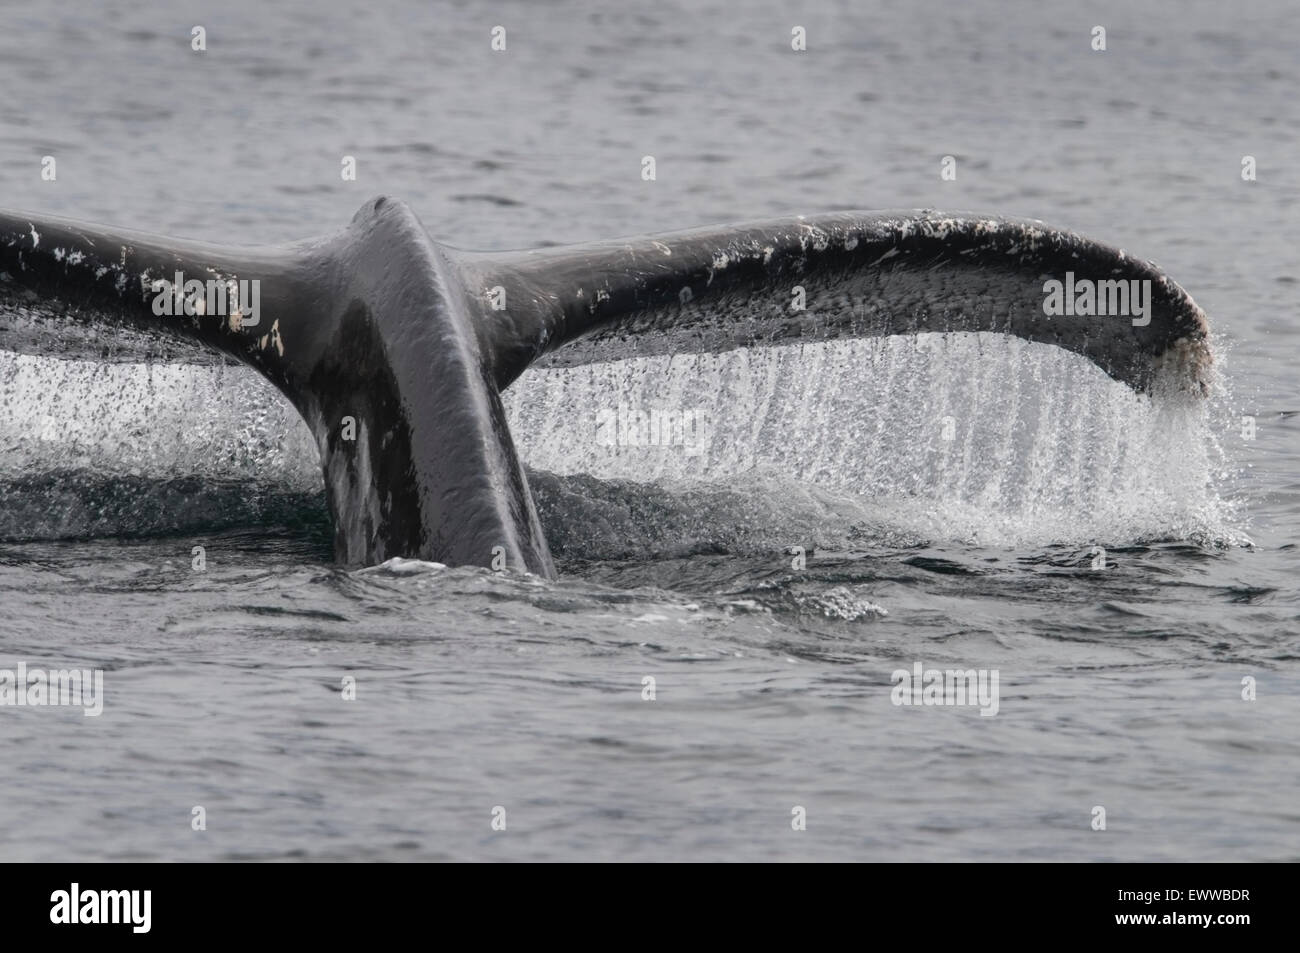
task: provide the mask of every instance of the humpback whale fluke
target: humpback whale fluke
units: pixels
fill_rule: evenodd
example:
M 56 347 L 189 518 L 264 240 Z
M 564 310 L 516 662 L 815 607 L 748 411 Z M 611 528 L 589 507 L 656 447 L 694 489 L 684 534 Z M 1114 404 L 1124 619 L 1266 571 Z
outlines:
M 370 565 L 397 556 L 473 565 L 504 564 L 550 577 L 554 570 L 499 395 L 533 362 L 574 365 L 636 354 L 712 351 L 842 337 L 942 331 L 996 331 L 1073 350 L 1141 393 L 1171 386 L 1203 394 L 1211 363 L 1205 316 L 1186 293 L 1148 261 L 1039 222 L 927 211 L 846 212 L 514 253 L 465 252 L 436 244 L 407 206 L 383 196 L 366 203 L 341 233 L 281 246 L 241 249 L 165 238 L 51 217 L 0 211 L 0 348 L 65 357 L 149 356 L 201 361 L 194 344 L 254 366 L 286 394 L 307 422 L 319 445 L 339 561 Z M 1072 286 L 1149 282 L 1141 319 L 1045 309 L 1045 283 L 1068 277 Z M 108 346 L 100 331 L 116 330 Z

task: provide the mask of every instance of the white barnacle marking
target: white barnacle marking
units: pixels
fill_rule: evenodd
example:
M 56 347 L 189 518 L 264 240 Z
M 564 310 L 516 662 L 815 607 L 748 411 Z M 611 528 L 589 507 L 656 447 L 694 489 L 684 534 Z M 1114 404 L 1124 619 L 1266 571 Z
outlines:
M 40 237 L 33 225 L 29 222 L 30 233 L 33 243 L 34 250 L 39 244 Z
M 85 257 L 83 253 L 77 249 L 68 254 L 67 259 L 69 264 L 76 265 L 81 263 Z
M 57 262 L 62 262 L 65 256 L 65 252 L 63 248 L 60 247 L 55 249 L 53 253 L 54 257 Z
M 105 266 L 101 266 L 96 269 L 95 276 L 96 280 L 100 278 L 110 270 Z
M 260 349 L 265 349 L 269 346 L 273 345 L 281 357 L 284 353 L 283 343 L 278 326 L 278 319 L 273 323 L 267 335 L 261 336 L 258 340 L 258 345 Z
M 764 265 L 768 265 L 774 252 L 774 246 L 768 245 L 763 247 L 763 261 Z
M 652 245 L 666 257 L 670 257 L 672 253 L 670 248 L 664 243 L 657 241 L 652 241 Z
M 845 238 L 844 245 L 844 249 L 847 251 L 851 251 L 857 247 L 858 243 L 857 237 L 850 235 Z

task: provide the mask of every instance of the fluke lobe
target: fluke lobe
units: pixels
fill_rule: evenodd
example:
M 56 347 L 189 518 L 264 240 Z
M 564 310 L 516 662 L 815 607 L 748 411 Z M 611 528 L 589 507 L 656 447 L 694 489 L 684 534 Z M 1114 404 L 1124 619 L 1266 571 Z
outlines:
M 308 423 L 318 444 L 340 562 L 371 565 L 398 556 L 462 565 L 500 565 L 552 577 L 554 568 L 499 396 L 530 364 L 573 365 L 639 355 L 718 351 L 857 336 L 959 331 L 1001 332 L 1075 351 L 1139 392 L 1205 392 L 1211 364 L 1205 315 L 1181 288 L 1149 262 L 1041 222 L 929 211 L 842 212 L 515 253 L 468 253 L 437 244 L 406 205 L 381 196 L 366 203 L 342 232 L 273 248 L 225 247 L 0 210 L 0 348 L 70 358 L 204 360 L 195 343 L 253 366 L 285 393 Z M 1045 282 L 1065 280 L 1073 282 L 1151 281 L 1141 324 L 1121 316 L 1045 313 Z M 233 288 L 225 302 L 187 289 L 189 279 Z M 246 299 L 252 287 L 260 291 L 255 310 Z

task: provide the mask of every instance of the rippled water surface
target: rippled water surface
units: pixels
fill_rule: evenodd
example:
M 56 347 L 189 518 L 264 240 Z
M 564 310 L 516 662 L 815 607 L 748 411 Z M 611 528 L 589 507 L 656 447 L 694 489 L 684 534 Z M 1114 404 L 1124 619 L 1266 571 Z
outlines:
M 0 3 L 0 205 L 231 244 L 276 242 L 334 230 L 378 192 L 408 201 L 437 240 L 467 248 L 525 247 L 841 208 L 941 207 L 1041 218 L 1154 259 L 1197 298 L 1215 328 L 1221 387 L 1197 407 L 1138 398 L 1072 354 L 988 335 L 933 335 L 622 361 L 525 375 L 505 396 L 561 580 L 399 561 L 353 573 L 334 567 L 314 443 L 291 409 L 245 368 L 89 364 L 0 354 L 0 667 L 104 668 L 104 711 L 0 707 L 0 859 L 447 859 L 1300 860 L 1300 618 L 1295 540 L 1300 517 L 1296 291 L 1300 278 L 1295 41 L 1300 15 L 1289 2 L 1004 5 L 996 3 L 736 4 L 272 4 Z M 999 709 L 894 706 L 890 673 L 914 666 L 998 671 Z M 633 408 L 677 412 L 655 439 L 603 440 Z M 358 182 L 340 181 L 340 156 L 357 157 Z M 1107 25 L 1108 51 L 1089 50 L 1092 25 Z M 941 156 L 958 157 L 957 181 L 939 180 Z M 808 29 L 808 52 L 789 51 L 794 24 Z M 57 157 L 58 181 L 40 181 L 42 155 Z M 507 27 L 507 53 L 489 50 L 495 24 Z M 207 28 L 207 53 L 189 49 L 194 24 Z M 1240 180 L 1245 154 L 1258 158 L 1258 182 Z M 644 154 L 657 156 L 657 180 L 641 181 Z

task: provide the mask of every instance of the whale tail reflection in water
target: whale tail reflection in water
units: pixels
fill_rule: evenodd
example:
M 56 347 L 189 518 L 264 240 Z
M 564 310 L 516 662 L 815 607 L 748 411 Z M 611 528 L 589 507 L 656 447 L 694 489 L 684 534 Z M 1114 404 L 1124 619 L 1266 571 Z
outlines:
M 1206 317 L 1185 292 L 1149 262 L 1040 222 L 926 211 L 850 212 L 713 227 L 647 237 L 512 253 L 465 252 L 434 243 L 409 207 L 382 197 L 368 202 L 338 234 L 281 246 L 242 249 L 166 238 L 50 217 L 0 211 L 0 348 L 68 358 L 202 360 L 226 355 L 253 366 L 285 393 L 309 425 L 319 447 L 338 560 L 356 566 L 404 556 L 458 565 L 501 565 L 549 576 L 555 571 L 506 419 L 501 394 L 528 366 L 595 363 L 632 355 L 711 352 L 850 337 L 954 331 L 1003 333 L 1072 350 L 1140 393 L 1207 390 L 1211 361 Z

